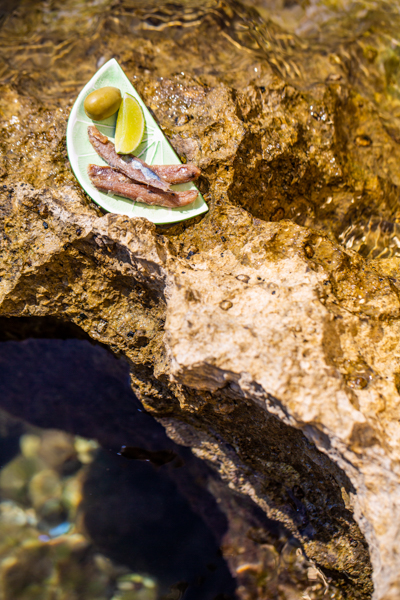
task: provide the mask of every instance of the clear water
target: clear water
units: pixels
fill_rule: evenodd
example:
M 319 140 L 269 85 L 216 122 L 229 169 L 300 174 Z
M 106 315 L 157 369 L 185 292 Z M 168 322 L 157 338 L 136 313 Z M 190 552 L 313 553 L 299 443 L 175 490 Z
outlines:
M 235 582 L 220 552 L 226 529 L 215 535 L 178 487 L 184 481 L 175 473 L 196 471 L 195 463 L 180 468 L 173 462 L 157 467 L 149 461 L 129 460 L 117 453 L 124 444 L 156 451 L 168 449 L 171 443 L 146 418 L 129 390 L 126 368 L 119 366 L 100 388 L 85 388 L 88 379 L 95 381 L 103 358 L 88 346 L 83 349 L 71 341 L 43 341 L 39 351 L 54 357 L 53 371 L 40 371 L 34 357 L 39 353 L 31 339 L 21 343 L 17 337 L 0 343 L 0 389 L 4 414 L 0 413 L 0 597 L 6 600 L 155 600 L 162 597 L 172 600 L 220 600 L 236 595 L 244 600 L 263 598 L 301 599 L 340 598 L 338 593 L 307 560 L 291 538 L 280 531 L 259 544 L 258 553 L 246 548 L 236 565 Z M 42 150 L 30 145 L 23 116 L 36 112 L 28 127 L 43 134 L 43 149 L 52 152 L 52 116 L 59 110 L 61 130 L 79 90 L 102 64 L 114 55 L 137 78 L 184 76 L 213 78 L 237 89 L 258 83 L 271 71 L 303 94 L 315 97 L 326 83 L 351 87 L 353 96 L 366 100 L 365 129 L 379 127 L 382 134 L 373 146 L 366 171 L 373 173 L 363 188 L 333 190 L 309 217 L 301 216 L 300 224 L 321 228 L 352 249 L 370 258 L 389 258 L 400 253 L 398 190 L 400 183 L 396 146 L 400 141 L 400 2 L 335 0 L 257 0 L 240 3 L 233 0 L 176 1 L 134 0 L 18 0 L 0 3 L 0 83 L 7 99 L 1 104 L 2 148 L 7 145 L 7 168 L 31 173 L 38 185 L 48 181 L 55 186 L 72 178 L 70 173 L 33 163 Z M 147 435 L 132 439 L 132 427 L 114 422 L 106 402 L 114 403 L 117 394 L 124 419 L 143 422 Z M 64 368 L 78 357 L 91 363 L 90 377 L 80 377 Z M 90 396 L 91 413 L 80 411 L 79 393 Z M 369 146 L 370 137 L 361 132 L 353 142 L 361 148 Z M 310 102 L 310 116 L 322 122 L 327 116 Z M 240 526 L 229 540 L 233 548 L 239 548 Z M 66 372 L 70 381 L 76 377 L 77 387 L 66 386 Z M 5 159 L 0 153 L 0 177 Z
M 118 360 L 106 350 L 80 339 L 45 339 L 33 337 L 18 342 L 18 326 L 0 346 L 0 597 L 9 600 L 215 600 L 271 598 L 296 599 L 341 598 L 322 575 L 305 557 L 295 540 L 277 524 L 268 521 L 256 506 L 230 491 L 203 462 L 195 458 L 187 448 L 178 447 L 167 438 L 162 427 L 146 414 L 130 389 L 128 365 Z M 121 454 L 121 447 L 130 447 L 129 458 Z M 30 330 L 32 337 L 39 331 Z

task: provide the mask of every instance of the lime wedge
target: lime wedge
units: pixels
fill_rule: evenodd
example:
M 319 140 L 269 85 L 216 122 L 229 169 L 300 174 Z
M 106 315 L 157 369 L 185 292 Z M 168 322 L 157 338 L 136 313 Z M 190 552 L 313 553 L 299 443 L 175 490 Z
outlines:
M 117 153 L 122 154 L 128 154 L 133 152 L 139 146 L 142 141 L 145 129 L 145 121 L 142 108 L 134 97 L 125 92 L 119 110 L 117 120 L 115 136 L 115 148 Z

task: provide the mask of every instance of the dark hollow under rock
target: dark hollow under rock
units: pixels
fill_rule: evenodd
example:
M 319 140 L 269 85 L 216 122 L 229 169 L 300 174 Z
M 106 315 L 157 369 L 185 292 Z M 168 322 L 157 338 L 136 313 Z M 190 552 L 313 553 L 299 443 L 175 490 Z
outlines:
M 0 402 L 7 428 L 3 433 L 5 447 L 22 429 L 18 418 L 37 427 L 62 430 L 99 441 L 104 448 L 91 465 L 85 479 L 83 500 L 80 509 L 87 532 L 99 550 L 119 563 L 157 577 L 164 591 L 178 581 L 189 581 L 187 599 L 207 598 L 222 594 L 225 598 L 234 593 L 235 585 L 222 558 L 221 545 L 233 574 L 238 570 L 238 585 L 246 584 L 248 594 L 258 594 L 256 580 L 259 576 L 269 578 L 264 583 L 266 593 L 277 593 L 278 589 L 306 590 L 310 584 L 307 578 L 308 561 L 298 556 L 298 572 L 283 561 L 282 572 L 268 563 L 273 548 L 279 553 L 285 547 L 295 553 L 300 546 L 281 525 L 266 518 L 262 511 L 249 499 L 228 489 L 204 462 L 194 457 L 188 449 L 173 443 L 166 435 L 162 426 L 145 412 L 130 388 L 128 365 L 104 349 L 87 341 L 71 338 L 78 331 L 50 318 L 33 320 L 3 320 L 2 336 L 15 338 L 0 345 Z M 150 451 L 170 449 L 180 457 L 180 464 L 175 461 L 158 468 L 147 462 L 128 460 L 118 454 L 122 445 L 135 445 Z M 255 571 L 246 572 L 246 561 L 252 561 Z M 33 325 L 32 336 L 21 342 L 29 332 L 29 324 Z M 48 338 L 36 338 L 41 333 Z M 56 339 L 55 334 L 68 339 Z M 15 422 L 6 414 L 15 416 Z

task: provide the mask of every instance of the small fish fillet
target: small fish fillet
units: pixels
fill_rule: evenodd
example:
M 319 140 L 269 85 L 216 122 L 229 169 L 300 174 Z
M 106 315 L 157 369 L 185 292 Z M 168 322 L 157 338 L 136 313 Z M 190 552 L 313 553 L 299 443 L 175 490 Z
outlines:
M 165 191 L 170 190 L 170 185 L 164 181 L 145 163 L 132 155 L 120 155 L 116 153 L 114 144 L 94 126 L 88 126 L 88 133 L 89 139 L 93 147 L 99 155 L 102 158 L 112 167 L 123 173 L 135 182 L 150 185 L 155 188 Z
M 198 194 L 197 190 L 174 192 L 173 191 L 165 192 L 155 188 L 138 184 L 134 182 L 128 177 L 110 167 L 101 166 L 90 164 L 88 167 L 88 174 L 91 181 L 96 188 L 102 191 L 109 191 L 132 200 L 136 200 L 151 205 L 163 206 L 169 208 L 182 207 L 191 203 L 197 198 Z
M 199 168 L 193 164 L 187 163 L 188 164 L 176 165 L 152 165 L 151 168 L 161 179 L 171 184 L 177 184 L 189 182 L 197 178 L 201 173 Z
M 124 173 L 135 181 L 156 187 L 165 191 L 169 189 L 169 184 L 177 184 L 189 182 L 197 178 L 201 172 L 199 168 L 191 163 L 176 165 L 154 165 L 150 166 L 142 160 L 132 155 L 120 155 L 115 152 L 114 144 L 94 126 L 89 126 L 88 129 L 89 140 L 96 151 L 109 165 Z

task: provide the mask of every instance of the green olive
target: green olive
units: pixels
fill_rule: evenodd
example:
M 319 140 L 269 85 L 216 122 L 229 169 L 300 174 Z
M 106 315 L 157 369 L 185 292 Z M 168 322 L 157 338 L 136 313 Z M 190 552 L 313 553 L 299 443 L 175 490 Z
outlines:
M 84 109 L 88 117 L 93 120 L 100 121 L 108 118 L 118 111 L 120 105 L 122 100 L 120 91 L 118 88 L 107 86 L 91 92 L 85 99 L 84 104 Z

